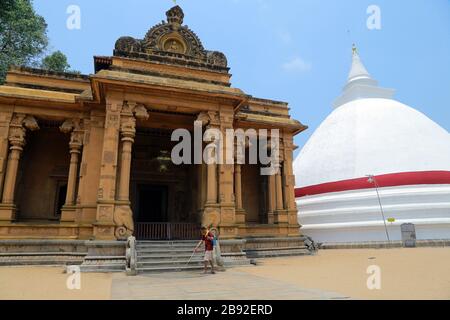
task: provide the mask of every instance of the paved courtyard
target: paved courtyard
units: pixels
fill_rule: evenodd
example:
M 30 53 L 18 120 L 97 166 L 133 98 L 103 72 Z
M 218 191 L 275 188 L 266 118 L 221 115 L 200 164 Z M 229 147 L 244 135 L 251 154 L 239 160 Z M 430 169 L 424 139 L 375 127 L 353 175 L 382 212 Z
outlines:
M 215 275 L 204 275 L 198 272 L 169 273 L 128 277 L 123 274 L 81 274 L 81 290 L 68 290 L 66 284 L 68 276 L 61 267 L 0 267 L 0 299 L 169 299 L 173 300 L 250 299 L 262 300 L 283 299 L 450 299 L 450 248 L 418 248 L 416 249 L 400 249 L 323 250 L 316 256 L 272 259 L 264 260 L 261 265 L 228 269 Z M 368 290 L 367 281 L 370 276 L 366 270 L 372 266 L 378 266 L 380 273 L 380 290 Z
M 348 299 L 345 295 L 323 291 L 323 290 L 306 289 L 297 285 L 271 279 L 261 276 L 250 274 L 244 271 L 233 269 L 223 273 L 218 273 L 213 276 L 190 272 L 188 273 L 177 273 L 169 275 L 151 275 L 125 278 L 122 276 L 117 275 L 113 277 L 112 286 L 112 298 L 115 299 L 178 300 L 212 300 L 216 299 L 225 300 L 288 300 L 319 299 Z

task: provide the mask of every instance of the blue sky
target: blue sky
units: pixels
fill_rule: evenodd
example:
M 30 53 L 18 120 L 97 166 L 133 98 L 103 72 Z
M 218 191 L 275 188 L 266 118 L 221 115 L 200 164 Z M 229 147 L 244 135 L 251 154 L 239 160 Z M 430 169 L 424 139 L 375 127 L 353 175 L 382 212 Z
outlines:
M 253 96 L 290 102 L 292 116 L 311 128 L 296 138 L 296 145 L 302 146 L 318 126 L 332 110 L 332 103 L 339 95 L 348 75 L 351 59 L 351 46 L 354 41 L 367 68 L 382 86 L 397 89 L 396 98 L 422 112 L 450 132 L 450 1 L 445 0 L 208 0 L 177 0 L 185 13 L 185 22 L 201 39 L 206 49 L 223 51 L 227 56 L 233 77 L 232 84 Z M 165 13 L 173 4 L 173 0 L 129 0 L 125 1 L 103 0 L 33 0 L 38 13 L 44 16 L 48 24 L 52 50 L 62 50 L 68 57 L 72 68 L 88 74 L 93 72 L 93 55 L 111 55 L 116 39 L 126 35 L 143 38 L 148 29 L 165 18 Z M 68 5 L 78 5 L 81 10 L 81 30 L 66 29 L 67 10 Z M 369 30 L 365 24 L 369 16 L 366 11 L 369 5 L 377 5 L 381 10 L 381 30 Z

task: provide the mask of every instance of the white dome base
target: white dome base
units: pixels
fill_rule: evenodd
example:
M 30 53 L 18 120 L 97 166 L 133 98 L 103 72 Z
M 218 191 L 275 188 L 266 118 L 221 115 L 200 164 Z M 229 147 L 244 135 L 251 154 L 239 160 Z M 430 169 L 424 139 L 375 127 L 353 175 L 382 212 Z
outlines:
M 330 242 L 353 242 L 386 241 L 387 237 L 375 188 L 349 191 L 322 194 L 297 198 L 297 205 L 299 212 L 299 220 L 302 225 L 302 233 L 313 238 L 317 242 L 325 243 Z M 401 225 L 405 223 L 414 223 L 418 240 L 450 239 L 450 185 L 418 185 L 416 186 L 403 186 L 380 188 L 379 193 L 386 219 L 391 218 L 397 219 L 394 223 L 387 223 L 390 240 L 401 240 Z

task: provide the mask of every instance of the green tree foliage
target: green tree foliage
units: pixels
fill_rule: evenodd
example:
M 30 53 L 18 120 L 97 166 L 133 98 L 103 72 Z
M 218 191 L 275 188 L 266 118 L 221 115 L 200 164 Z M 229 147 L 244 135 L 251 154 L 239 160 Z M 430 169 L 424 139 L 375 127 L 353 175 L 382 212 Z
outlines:
M 47 25 L 43 17 L 35 13 L 31 0 L 0 0 L 0 83 L 3 82 L 7 71 L 10 65 L 34 65 L 48 46 Z
M 49 55 L 42 60 L 41 68 L 46 70 L 60 72 L 69 72 L 70 66 L 68 63 L 67 58 L 61 51 L 57 51 Z

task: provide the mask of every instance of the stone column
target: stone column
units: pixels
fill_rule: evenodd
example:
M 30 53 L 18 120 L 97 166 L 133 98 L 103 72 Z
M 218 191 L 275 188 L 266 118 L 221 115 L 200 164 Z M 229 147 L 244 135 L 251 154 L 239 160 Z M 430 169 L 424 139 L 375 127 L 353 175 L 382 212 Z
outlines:
M 121 151 L 121 161 L 120 168 L 119 185 L 118 200 L 120 201 L 129 202 L 130 179 L 131 171 L 132 149 L 136 132 L 135 127 L 135 119 L 130 117 L 126 121 L 122 123 L 121 132 L 122 136 L 121 137 L 122 146 Z
M 276 210 L 279 211 L 284 210 L 283 195 L 282 173 L 282 168 L 281 165 L 278 171 L 275 176 L 276 199 Z
M 219 196 L 219 187 L 218 166 L 217 161 L 220 155 L 220 145 L 221 141 L 219 140 L 220 120 L 217 112 L 212 111 L 205 114 L 207 120 L 201 121 L 204 123 L 209 123 L 204 134 L 207 139 L 204 154 L 208 157 L 204 159 L 206 162 L 206 201 L 202 219 L 202 225 L 217 227 L 221 224 L 221 214 Z
M 70 163 L 67 190 L 66 201 L 65 206 L 75 206 L 76 196 L 77 176 L 79 164 L 79 157 L 81 153 L 81 144 L 70 143 L 70 156 L 71 154 Z
M 83 124 L 84 134 L 82 152 L 79 167 L 77 194 L 75 215 L 77 223 L 87 226 L 94 224 L 97 220 L 98 194 L 101 171 L 103 149 L 102 148 L 104 135 L 105 119 L 105 115 L 103 110 L 92 110 L 87 114 L 83 120 Z M 94 230 L 92 228 L 79 228 L 79 239 L 92 239 Z
M 117 239 L 116 230 L 115 214 L 117 174 L 118 152 L 120 136 L 120 127 L 121 115 L 123 104 L 123 98 L 118 94 L 114 95 L 106 96 L 106 102 L 105 119 L 103 135 L 102 153 L 100 171 L 100 176 L 97 197 L 97 204 L 96 221 L 94 224 L 94 236 L 96 240 L 113 240 Z
M 11 121 L 13 116 L 12 107 L 9 108 L 10 110 L 5 106 L 3 106 L 3 112 L 0 112 L 0 202 L 1 200 L 1 196 L 3 193 L 3 184 L 5 176 L 8 156 L 9 150 L 9 130 Z
M 234 151 L 235 163 L 235 174 L 234 178 L 235 188 L 235 209 L 236 223 L 240 229 L 245 230 L 246 220 L 246 212 L 243 205 L 242 179 L 242 165 L 245 164 L 246 145 L 246 141 L 239 136 L 232 139 L 237 139 L 234 145 L 235 149 Z
M 18 167 L 22 151 L 25 144 L 25 128 L 21 128 L 16 132 L 23 131 L 23 139 L 10 138 L 10 151 L 8 159 L 4 190 L 3 191 L 3 196 L 2 200 L 3 204 L 14 204 L 14 197 Z
M 236 164 L 235 167 L 235 192 L 236 210 L 242 211 L 243 209 L 242 194 L 242 190 L 241 171 L 241 166 L 240 164 Z
M 120 118 L 120 134 L 121 146 L 119 151 L 120 153 L 120 165 L 118 175 L 118 186 L 117 199 L 114 214 L 114 221 L 116 226 L 115 235 L 118 240 L 126 239 L 134 233 L 134 225 L 133 214 L 129 197 L 130 191 L 131 168 L 132 154 L 132 146 L 133 146 L 136 133 L 136 119 L 143 120 L 148 120 L 149 116 L 147 109 L 142 105 L 138 105 L 133 102 L 126 102 L 123 106 Z
M 0 209 L 0 220 L 7 221 L 11 221 L 15 220 L 16 207 L 14 202 L 15 198 L 15 192 L 17 176 L 20 158 L 25 145 L 26 129 L 29 129 L 33 131 L 39 129 L 39 127 L 34 117 L 21 114 L 15 114 L 11 122 L 9 136 L 10 149 L 7 166 L 2 198 L 2 205 Z
M 61 222 L 74 222 L 75 220 L 76 203 L 77 193 L 76 194 L 78 179 L 78 173 L 80 157 L 83 144 L 84 131 L 81 128 L 81 119 L 69 119 L 71 120 L 66 120 L 60 128 L 61 132 L 71 135 L 69 144 L 70 152 L 70 162 L 67 185 L 67 191 L 65 204 L 62 209 Z
M 241 217 L 237 217 L 236 200 L 236 194 L 234 189 L 235 183 L 235 146 L 233 130 L 234 116 L 232 109 L 226 106 L 221 106 L 219 114 L 220 130 L 222 137 L 221 151 L 218 181 L 219 185 L 220 213 L 220 222 L 219 226 L 221 238 L 235 238 L 238 234 L 238 225 L 243 222 Z M 243 207 L 241 203 L 239 207 Z
M 218 187 L 217 186 L 217 165 L 214 161 L 214 163 L 211 163 L 207 164 L 207 205 L 216 204 L 217 204 L 217 197 L 218 199 L 217 191 Z
M 285 203 L 287 214 L 288 224 L 289 222 L 288 235 L 291 236 L 298 236 L 300 233 L 300 227 L 298 219 L 298 212 L 295 199 L 295 176 L 293 170 L 293 151 L 294 147 L 292 133 L 285 133 L 283 138 L 284 144 L 284 159 L 285 159 L 283 171 L 284 177 L 284 191 Z
M 276 208 L 276 195 L 275 180 L 276 176 L 274 175 L 269 175 L 268 178 L 268 222 L 269 224 L 273 224 L 275 222 L 274 217 L 275 212 Z

